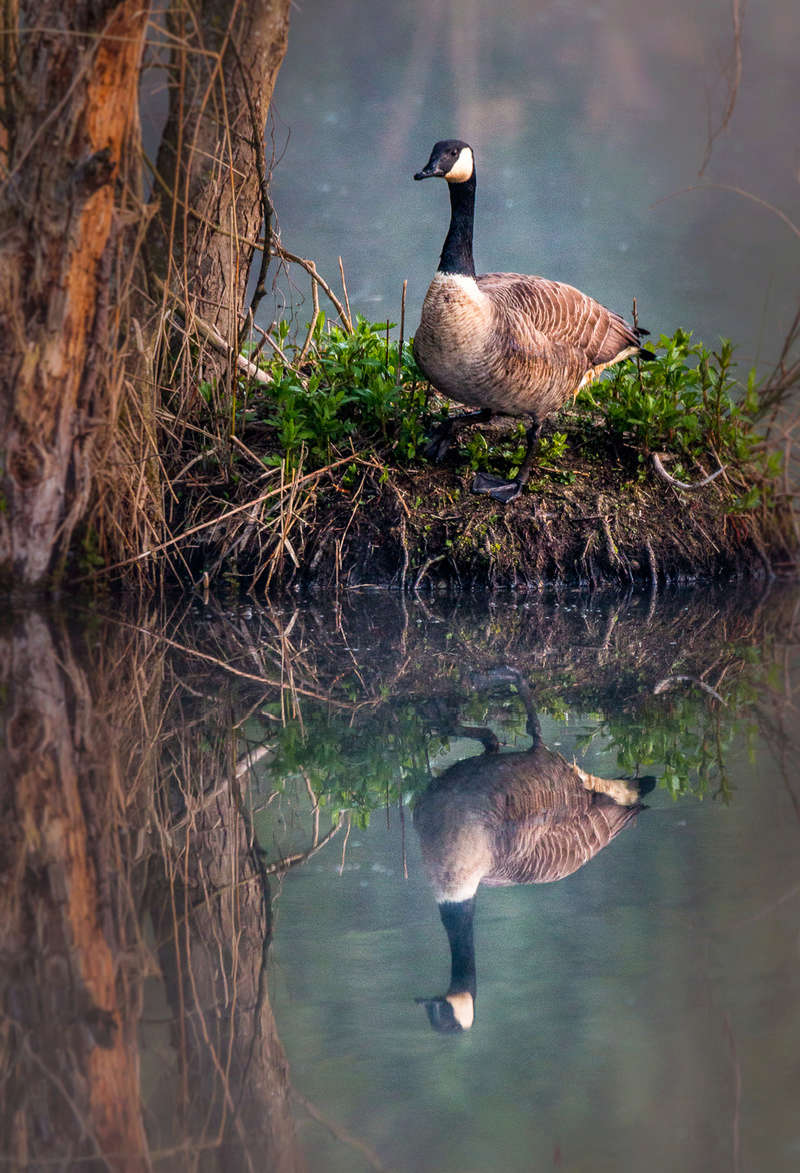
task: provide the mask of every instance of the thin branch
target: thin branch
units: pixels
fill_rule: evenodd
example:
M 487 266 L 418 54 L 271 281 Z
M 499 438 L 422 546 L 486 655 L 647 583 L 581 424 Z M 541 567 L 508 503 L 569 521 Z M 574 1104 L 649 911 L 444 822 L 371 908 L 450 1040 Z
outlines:
M 662 463 L 658 453 L 652 453 L 651 458 L 654 469 L 658 476 L 667 483 L 677 488 L 687 491 L 691 491 L 699 489 L 707 485 L 714 480 L 721 474 L 725 472 L 725 468 L 720 464 L 719 468 L 709 475 L 697 482 L 690 484 L 679 480 L 667 472 Z
M 291 253 L 282 246 L 279 241 L 274 241 L 274 247 L 275 255 L 288 262 L 300 265 L 321 287 L 334 306 L 347 333 L 352 335 L 353 329 L 349 316 L 341 302 L 325 280 L 319 275 L 314 262 Z
M 314 845 L 304 852 L 298 852 L 265 866 L 264 871 L 266 875 L 270 875 L 284 872 L 309 860 L 325 847 L 341 828 L 343 817 L 343 812 L 339 811 L 335 822 L 327 833 Z
M 689 675 L 675 675 L 666 678 L 660 681 L 654 686 L 653 691 L 654 695 L 659 695 L 667 691 L 677 684 L 682 683 L 691 683 L 707 693 L 720 703 L 727 706 L 727 703 L 721 695 L 713 688 L 701 680 Z
M 714 142 L 727 128 L 733 114 L 741 81 L 743 60 L 742 51 L 742 24 L 740 6 L 740 0 L 731 0 L 733 32 L 733 77 L 729 84 L 728 100 L 719 125 L 714 131 L 710 126 L 704 157 L 697 177 L 702 177 L 711 158 Z
M 679 195 L 694 191 L 702 191 L 719 190 L 736 194 L 763 207 L 777 216 L 790 230 L 793 234 L 800 238 L 800 226 L 794 223 L 789 216 L 767 200 L 735 185 L 720 183 L 704 183 L 690 185 L 664 196 L 650 205 L 651 209 Z

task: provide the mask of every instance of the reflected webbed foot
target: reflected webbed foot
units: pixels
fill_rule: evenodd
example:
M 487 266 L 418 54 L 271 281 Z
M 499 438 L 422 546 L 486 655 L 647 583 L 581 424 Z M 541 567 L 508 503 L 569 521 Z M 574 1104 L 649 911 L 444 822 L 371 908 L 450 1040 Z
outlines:
M 488 473 L 477 473 L 470 488 L 472 492 L 478 494 L 486 494 L 503 503 L 507 503 L 515 499 L 521 494 L 523 486 L 519 480 L 508 481 Z

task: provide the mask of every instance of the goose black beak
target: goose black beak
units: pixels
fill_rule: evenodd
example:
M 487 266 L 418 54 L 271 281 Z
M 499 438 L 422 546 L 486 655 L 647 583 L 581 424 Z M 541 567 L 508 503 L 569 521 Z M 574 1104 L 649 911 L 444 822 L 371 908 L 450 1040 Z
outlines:
M 423 1005 L 427 1013 L 430 1025 L 435 1031 L 442 1034 L 461 1033 L 464 1029 L 454 1016 L 452 1008 L 444 997 L 423 998 L 418 996 L 414 1001 L 419 1005 Z
M 431 177 L 444 177 L 444 173 L 438 164 L 433 164 L 429 162 L 422 170 L 414 174 L 413 178 L 418 181 Z

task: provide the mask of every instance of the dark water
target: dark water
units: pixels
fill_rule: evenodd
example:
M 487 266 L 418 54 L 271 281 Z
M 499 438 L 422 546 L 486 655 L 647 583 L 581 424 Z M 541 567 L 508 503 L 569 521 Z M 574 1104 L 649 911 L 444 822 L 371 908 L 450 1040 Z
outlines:
M 791 588 L 737 591 L 732 587 L 699 595 L 404 602 L 387 594 L 274 609 L 179 603 L 171 607 L 18 614 L 2 630 L 2 915 L 0 1077 L 0 1157 L 9 1168 L 198 1168 L 294 1170 L 795 1169 L 800 1161 L 798 953 L 800 802 L 796 711 L 799 595 Z M 474 916 L 474 1021 L 466 1031 L 432 1031 L 424 1000 L 459 992 L 433 890 L 450 832 L 424 858 L 412 813 L 451 785 L 440 825 L 468 829 L 497 769 L 505 771 L 503 841 L 573 825 L 564 803 L 612 816 L 636 796 L 613 798 L 609 780 L 654 776 L 645 809 L 563 880 L 478 888 Z M 521 793 L 545 793 L 544 767 L 562 778 L 531 815 Z M 601 782 L 575 785 L 572 763 Z
M 402 282 L 408 278 L 408 328 L 412 331 L 443 240 L 448 212 L 444 185 L 412 183 L 437 138 L 458 137 L 473 143 L 479 160 L 475 258 L 479 271 L 506 270 L 545 275 L 575 284 L 625 314 L 636 295 L 641 322 L 657 334 L 687 327 L 712 346 L 722 334 L 736 340 L 743 365 L 773 362 L 796 310 L 798 254 L 796 113 L 800 99 L 797 65 L 798 18 L 796 0 L 764 0 L 757 9 L 725 0 L 681 0 L 655 8 L 627 0 L 605 0 L 587 5 L 576 0 L 422 0 L 384 5 L 307 0 L 293 11 L 288 51 L 275 93 L 273 196 L 285 245 L 317 262 L 322 273 L 338 287 L 338 255 L 343 258 L 353 308 L 373 318 L 398 320 Z M 311 313 L 306 277 L 295 273 L 295 288 L 282 287 L 303 323 Z M 732 12 L 741 11 L 739 81 Z M 701 178 L 710 136 L 713 149 Z M 765 201 L 794 222 L 789 225 Z

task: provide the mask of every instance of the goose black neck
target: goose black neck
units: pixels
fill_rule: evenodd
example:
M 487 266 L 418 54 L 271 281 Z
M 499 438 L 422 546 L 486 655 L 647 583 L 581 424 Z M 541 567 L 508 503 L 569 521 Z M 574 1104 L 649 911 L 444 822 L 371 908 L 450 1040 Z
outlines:
M 472 249 L 475 195 L 476 185 L 474 172 L 468 181 L 460 183 L 452 182 L 448 184 L 451 204 L 451 218 L 448 233 L 444 243 L 439 265 L 439 272 L 475 277 L 475 272 Z
M 469 992 L 474 998 L 476 991 L 476 978 L 473 927 L 475 896 L 467 900 L 458 902 L 444 902 L 439 905 L 440 916 L 448 936 L 451 950 L 451 979 L 449 993 Z

